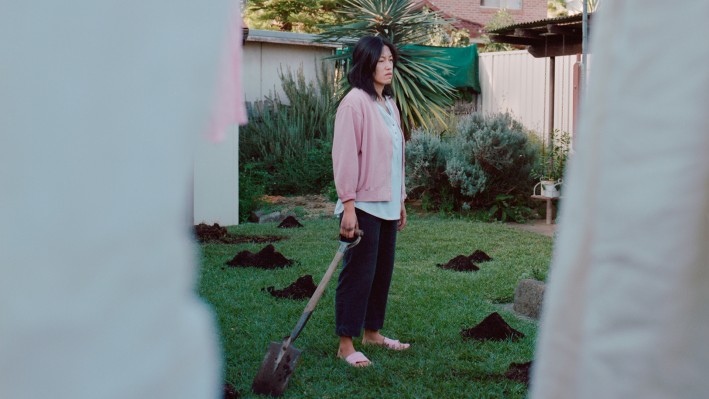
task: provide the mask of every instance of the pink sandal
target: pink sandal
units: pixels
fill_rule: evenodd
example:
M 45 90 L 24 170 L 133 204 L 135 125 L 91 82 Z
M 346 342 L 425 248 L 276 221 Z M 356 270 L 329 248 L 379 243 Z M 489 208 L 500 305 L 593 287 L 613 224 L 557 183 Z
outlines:
M 355 352 L 346 357 L 341 356 L 340 352 L 338 351 L 337 357 L 344 360 L 350 365 L 354 367 L 366 367 L 371 366 L 372 362 L 361 352 Z
M 363 336 L 362 343 L 364 345 L 377 345 L 382 346 L 390 350 L 402 351 L 408 349 L 411 345 L 408 343 L 402 343 L 398 340 L 395 340 L 385 337 L 382 343 L 366 340 Z

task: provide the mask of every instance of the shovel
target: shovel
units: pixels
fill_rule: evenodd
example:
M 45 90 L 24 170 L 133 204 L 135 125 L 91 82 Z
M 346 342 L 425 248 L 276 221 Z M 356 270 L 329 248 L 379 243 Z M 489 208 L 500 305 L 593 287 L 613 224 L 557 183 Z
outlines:
M 293 372 L 301 351 L 291 345 L 303 329 L 310 317 L 317 303 L 321 297 L 335 269 L 344 255 L 345 252 L 358 244 L 363 233 L 360 229 L 355 232 L 356 239 L 350 242 L 340 235 L 340 244 L 336 254 L 306 306 L 304 311 L 292 332 L 283 342 L 271 342 L 260 369 L 252 384 L 252 391 L 257 394 L 276 396 L 282 395 Z

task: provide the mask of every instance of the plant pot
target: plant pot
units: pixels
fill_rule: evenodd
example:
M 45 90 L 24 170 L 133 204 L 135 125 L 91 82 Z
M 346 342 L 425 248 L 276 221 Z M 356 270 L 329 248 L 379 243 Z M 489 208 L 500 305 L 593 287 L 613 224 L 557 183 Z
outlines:
M 542 195 L 546 197 L 552 198 L 556 198 L 560 196 L 560 192 L 558 190 L 557 186 L 561 184 L 561 181 L 541 180 L 542 188 Z

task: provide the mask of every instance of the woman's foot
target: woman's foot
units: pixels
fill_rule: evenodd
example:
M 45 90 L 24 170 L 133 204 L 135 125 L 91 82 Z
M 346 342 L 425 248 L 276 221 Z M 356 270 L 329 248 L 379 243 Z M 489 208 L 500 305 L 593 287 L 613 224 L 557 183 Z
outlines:
M 361 352 L 357 352 L 354 347 L 353 342 L 351 337 L 340 337 L 340 341 L 339 348 L 337 353 L 337 357 L 345 360 L 349 364 L 355 367 L 366 367 L 371 365 L 371 361 L 364 356 Z
M 362 345 L 379 345 L 391 350 L 395 350 L 399 351 L 408 349 L 411 345 L 408 343 L 402 343 L 398 340 L 395 340 L 385 337 L 378 332 L 380 331 L 371 331 L 365 330 L 362 340 Z
M 343 355 L 339 350 L 337 356 L 347 362 L 351 366 L 360 368 L 363 367 L 367 367 L 371 365 L 371 361 L 361 352 L 356 351 L 351 353 L 348 355 Z

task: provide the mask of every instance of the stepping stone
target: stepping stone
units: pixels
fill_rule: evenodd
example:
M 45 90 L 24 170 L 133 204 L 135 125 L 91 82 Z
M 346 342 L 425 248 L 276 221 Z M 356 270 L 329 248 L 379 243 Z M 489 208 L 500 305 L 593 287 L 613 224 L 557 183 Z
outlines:
M 545 283 L 537 280 L 529 279 L 523 279 L 518 284 L 515 290 L 513 309 L 514 311 L 523 315 L 534 319 L 538 319 L 541 313 L 543 299 L 545 288 Z

